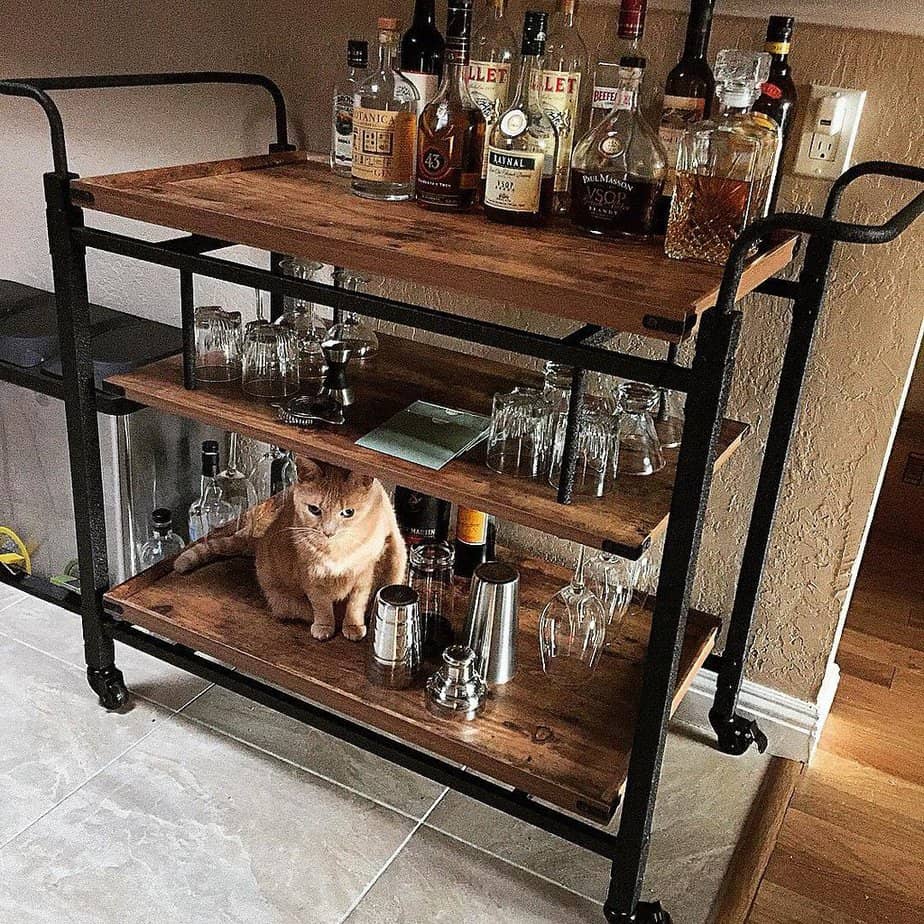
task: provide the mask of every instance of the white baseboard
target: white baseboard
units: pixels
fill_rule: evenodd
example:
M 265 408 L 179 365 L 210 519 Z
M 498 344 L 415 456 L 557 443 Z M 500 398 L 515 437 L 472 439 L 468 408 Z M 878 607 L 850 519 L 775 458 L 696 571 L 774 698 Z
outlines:
M 807 763 L 811 760 L 832 704 L 839 680 L 839 666 L 831 661 L 816 702 L 804 701 L 757 683 L 745 679 L 739 700 L 739 708 L 741 713 L 757 720 L 769 743 L 768 750 L 772 755 Z M 716 686 L 716 676 L 714 672 L 703 669 L 696 676 L 675 717 L 675 721 L 698 728 L 710 730 L 708 712 L 712 705 Z

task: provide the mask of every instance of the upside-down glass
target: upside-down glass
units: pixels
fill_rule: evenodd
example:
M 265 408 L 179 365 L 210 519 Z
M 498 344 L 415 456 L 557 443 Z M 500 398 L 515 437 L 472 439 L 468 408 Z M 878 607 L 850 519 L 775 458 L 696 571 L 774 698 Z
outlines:
M 232 382 L 240 380 L 242 355 L 242 321 L 240 312 L 226 311 L 219 306 L 203 306 L 195 309 L 194 321 L 196 356 L 195 370 L 197 382 L 202 384 Z
M 576 463 L 574 489 L 574 494 L 601 497 L 613 489 L 616 460 L 620 454 L 614 427 L 614 419 L 610 404 L 599 397 L 587 395 L 577 421 L 576 446 Z M 553 487 L 558 486 L 562 468 L 567 427 L 567 414 L 558 417 L 557 428 L 552 445 L 551 458 L 548 480 Z
M 437 655 L 454 641 L 455 630 L 454 621 L 454 587 L 453 583 L 454 551 L 447 542 L 424 542 L 410 548 L 408 582 L 417 592 L 420 602 L 419 609 L 424 651 L 425 655 Z
M 298 347 L 299 380 L 302 387 L 309 386 L 322 380 L 327 368 L 321 345 L 321 337 L 317 325 L 314 302 L 286 296 L 284 300 L 284 312 L 276 323 L 290 327 L 295 331 Z M 280 263 L 280 270 L 283 275 L 312 282 L 323 267 L 322 263 L 293 259 Z
M 634 585 L 634 563 L 614 554 L 601 551 L 587 563 L 585 574 L 587 586 L 596 594 L 607 614 L 607 623 L 610 632 L 617 629 L 629 608 L 632 597 Z
M 353 313 L 346 312 L 340 323 L 332 325 L 327 331 L 326 339 L 343 341 L 349 344 L 354 356 L 362 363 L 371 360 L 379 351 L 379 343 L 377 335 L 367 320 Z M 366 278 L 348 270 L 337 267 L 334 271 L 334 285 L 347 291 L 359 291 L 361 286 L 367 282 Z
M 685 393 L 662 388 L 655 418 L 655 426 L 662 448 L 678 448 L 681 442 L 685 415 Z
M 547 440 L 546 433 L 550 418 L 551 405 L 542 392 L 536 389 L 519 387 L 508 393 L 498 393 L 494 395 L 490 430 L 487 441 L 486 460 L 487 466 L 498 473 L 520 478 L 537 478 L 542 470 Z
M 245 329 L 242 369 L 242 391 L 253 397 L 269 400 L 276 400 L 296 394 L 299 388 L 298 342 L 295 330 L 287 325 L 275 325 L 263 318 L 264 300 L 262 291 L 256 290 L 257 320 L 248 323 Z
M 665 463 L 659 438 L 654 424 L 653 413 L 659 398 L 659 390 L 647 384 L 636 382 L 628 382 L 619 386 L 617 394 L 618 400 L 618 419 L 617 430 L 619 445 L 618 461 L 616 469 L 620 474 L 637 475 L 651 475 L 662 469 Z

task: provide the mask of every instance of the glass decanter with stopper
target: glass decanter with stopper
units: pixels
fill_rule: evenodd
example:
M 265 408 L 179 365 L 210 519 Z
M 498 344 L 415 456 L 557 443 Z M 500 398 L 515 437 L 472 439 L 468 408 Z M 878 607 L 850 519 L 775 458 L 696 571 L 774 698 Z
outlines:
M 735 240 L 744 228 L 764 214 L 780 137 L 777 125 L 765 115 L 749 111 L 769 73 L 770 58 L 769 54 L 727 49 L 719 52 L 716 63 L 716 79 L 721 110 L 717 119 L 697 123 L 684 133 L 679 145 L 675 188 L 668 223 L 664 252 L 671 258 L 696 260 L 719 264 L 725 263 Z
M 640 89 L 646 61 L 643 57 L 626 55 L 620 59 L 620 75 L 616 87 L 616 100 L 608 116 L 578 142 L 572 158 L 571 183 L 571 218 L 581 229 L 597 235 L 645 240 L 655 233 L 656 208 L 663 186 L 666 169 L 666 155 L 655 131 L 645 118 L 640 107 Z
M 172 512 L 167 508 L 156 508 L 150 515 L 151 535 L 139 548 L 139 562 L 141 569 L 149 568 L 158 562 L 178 554 L 185 547 L 182 539 L 173 529 Z

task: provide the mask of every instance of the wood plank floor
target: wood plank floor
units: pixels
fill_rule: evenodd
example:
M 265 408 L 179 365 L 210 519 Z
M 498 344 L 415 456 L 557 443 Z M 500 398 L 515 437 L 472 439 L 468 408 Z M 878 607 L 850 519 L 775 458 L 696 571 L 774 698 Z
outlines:
M 904 548 L 883 537 L 871 540 L 861 570 L 838 656 L 842 672 L 840 686 L 815 759 L 799 781 L 747 920 L 751 924 L 920 924 L 924 919 L 924 548 Z

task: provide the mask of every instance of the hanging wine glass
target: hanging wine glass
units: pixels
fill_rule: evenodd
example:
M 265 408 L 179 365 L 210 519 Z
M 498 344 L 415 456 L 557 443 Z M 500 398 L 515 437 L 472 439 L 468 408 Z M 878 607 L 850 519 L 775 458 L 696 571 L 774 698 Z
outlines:
M 586 574 L 587 587 L 598 597 L 606 612 L 608 629 L 611 633 L 618 628 L 629 608 L 633 593 L 632 564 L 618 555 L 601 551 L 587 563 Z
M 539 648 L 543 671 L 562 684 L 577 686 L 586 682 L 592 675 L 605 644 L 606 614 L 598 598 L 584 583 L 585 549 L 581 546 L 573 579 L 570 584 L 560 590 L 545 606 L 539 620 Z
M 240 467 L 239 435 L 232 431 L 230 435 L 230 441 L 227 465 L 216 477 L 226 501 L 235 509 L 235 516 L 238 522 L 245 511 L 257 503 L 257 492 L 249 477 Z
M 347 311 L 339 323 L 333 324 L 327 332 L 326 339 L 340 341 L 348 344 L 360 363 L 366 362 L 376 355 L 379 349 L 379 343 L 377 335 L 367 320 Z M 363 277 L 350 271 L 337 267 L 334 272 L 335 285 L 346 291 L 359 291 L 361 285 L 368 281 Z
M 314 303 L 306 300 L 287 296 L 284 301 L 284 312 L 276 323 L 290 327 L 295 331 L 298 353 L 299 379 L 303 390 L 318 386 L 324 377 L 327 367 L 321 344 L 321 339 L 317 326 Z M 280 263 L 280 270 L 283 275 L 312 282 L 324 265 L 320 263 L 291 259 Z

